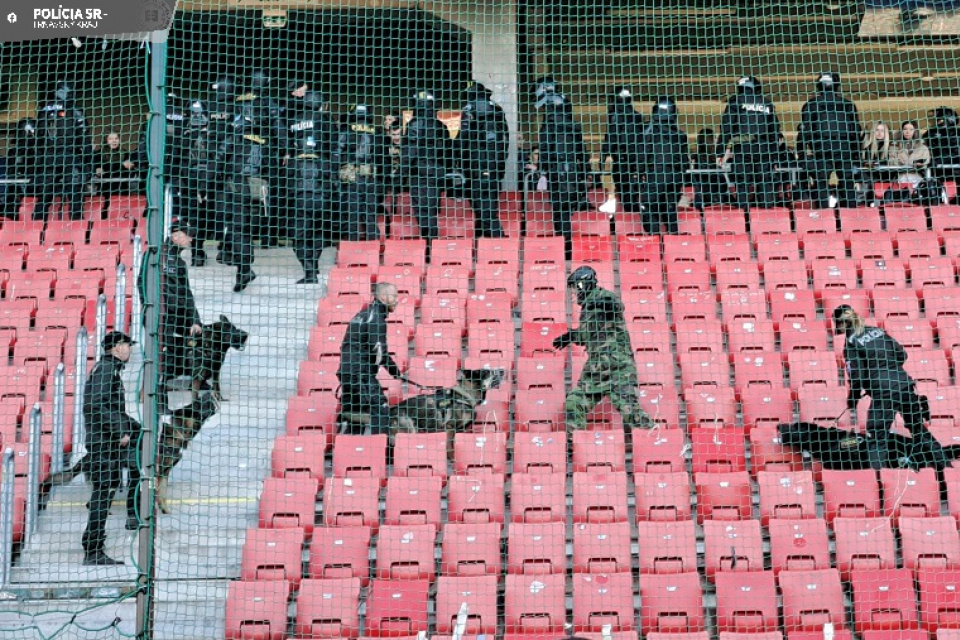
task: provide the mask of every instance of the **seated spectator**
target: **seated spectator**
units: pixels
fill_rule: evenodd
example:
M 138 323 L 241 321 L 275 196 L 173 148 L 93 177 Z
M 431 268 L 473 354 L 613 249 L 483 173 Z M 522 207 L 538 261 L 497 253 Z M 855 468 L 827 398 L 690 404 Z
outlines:
M 915 188 L 924 179 L 923 172 L 930 162 L 931 156 L 929 150 L 920 137 L 917 123 L 913 121 L 904 121 L 901 126 L 900 139 L 895 142 L 891 155 L 896 164 L 905 167 L 914 167 L 913 171 L 906 171 L 898 176 L 898 182 L 907 183 Z
M 94 168 L 96 177 L 104 180 L 117 179 L 130 179 L 139 177 L 136 165 L 133 160 L 132 154 L 122 148 L 120 134 L 115 131 L 110 131 L 105 138 L 105 145 L 95 150 Z M 130 193 L 132 185 L 128 182 L 108 182 L 100 185 L 99 191 L 104 194 Z
M 883 121 L 877 121 L 871 133 L 866 137 L 863 147 L 862 161 L 866 165 L 885 164 L 889 162 L 891 142 L 889 128 Z

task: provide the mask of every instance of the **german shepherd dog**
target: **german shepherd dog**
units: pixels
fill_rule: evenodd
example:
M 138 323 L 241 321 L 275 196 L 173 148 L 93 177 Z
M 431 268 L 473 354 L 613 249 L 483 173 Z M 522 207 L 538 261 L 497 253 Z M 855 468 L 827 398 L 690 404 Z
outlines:
M 219 410 L 219 402 L 211 391 L 199 392 L 192 403 L 173 412 L 170 422 L 162 425 L 156 464 L 156 500 L 158 508 L 165 514 L 169 512 L 165 500 L 165 485 L 171 471 L 182 458 L 183 452 L 200 431 L 205 422 Z
M 211 390 L 214 399 L 218 402 L 224 400 L 221 391 L 220 376 L 227 352 L 231 349 L 244 350 L 249 336 L 248 332 L 242 330 L 231 322 L 225 315 L 221 315 L 219 321 L 204 326 L 200 335 L 188 341 L 188 346 L 192 348 L 191 370 L 193 394 L 195 401 L 202 390 Z

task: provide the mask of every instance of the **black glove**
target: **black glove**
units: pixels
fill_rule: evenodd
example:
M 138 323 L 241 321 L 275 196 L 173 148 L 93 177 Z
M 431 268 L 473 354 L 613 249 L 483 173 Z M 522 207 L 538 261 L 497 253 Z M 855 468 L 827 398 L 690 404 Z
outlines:
M 559 350 L 565 348 L 573 342 L 570 331 L 563 334 L 555 338 L 552 343 L 554 349 Z

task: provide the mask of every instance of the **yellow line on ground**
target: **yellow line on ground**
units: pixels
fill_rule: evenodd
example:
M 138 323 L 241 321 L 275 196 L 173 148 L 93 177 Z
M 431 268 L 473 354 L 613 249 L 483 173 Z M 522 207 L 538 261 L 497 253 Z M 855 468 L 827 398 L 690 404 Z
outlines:
M 167 505 L 203 505 L 226 504 L 245 504 L 257 502 L 259 498 L 205 498 L 199 499 L 186 498 L 182 499 L 166 499 Z M 86 502 L 57 502 L 48 504 L 47 508 L 82 507 L 86 507 Z M 126 505 L 125 500 L 114 500 L 111 506 L 120 505 Z

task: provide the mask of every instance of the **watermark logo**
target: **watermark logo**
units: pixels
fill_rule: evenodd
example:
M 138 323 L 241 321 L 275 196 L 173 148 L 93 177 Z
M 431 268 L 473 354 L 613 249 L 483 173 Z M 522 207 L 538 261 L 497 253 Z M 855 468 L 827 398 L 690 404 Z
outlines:
M 11 13 L 7 15 L 7 21 L 11 24 L 12 24 L 16 23 L 17 19 L 17 15 L 16 14 L 11 12 Z

